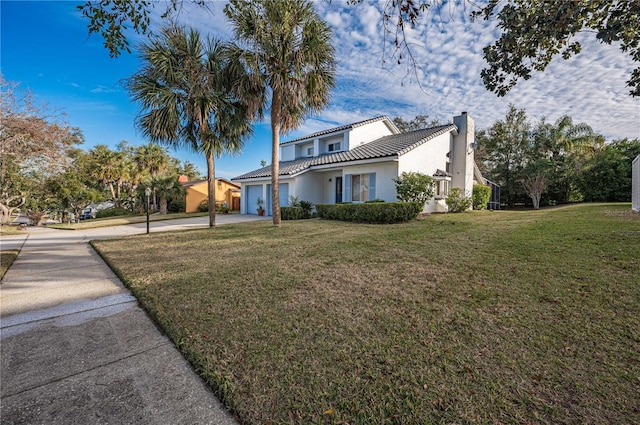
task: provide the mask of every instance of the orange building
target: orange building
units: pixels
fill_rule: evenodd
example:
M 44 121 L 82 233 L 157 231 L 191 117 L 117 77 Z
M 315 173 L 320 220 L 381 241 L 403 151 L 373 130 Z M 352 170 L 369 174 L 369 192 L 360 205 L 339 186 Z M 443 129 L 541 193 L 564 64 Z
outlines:
M 215 178 L 215 200 L 216 204 L 227 204 L 233 210 L 240 210 L 240 195 L 241 193 L 240 186 L 224 178 Z M 198 212 L 198 208 L 201 202 L 207 200 L 207 180 L 199 180 L 191 182 L 181 182 L 186 190 L 185 203 L 186 201 L 186 213 Z

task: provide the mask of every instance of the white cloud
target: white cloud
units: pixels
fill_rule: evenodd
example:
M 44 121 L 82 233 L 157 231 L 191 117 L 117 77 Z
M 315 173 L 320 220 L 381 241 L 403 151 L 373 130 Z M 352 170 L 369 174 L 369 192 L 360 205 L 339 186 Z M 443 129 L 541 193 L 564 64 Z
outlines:
M 331 105 L 317 117 L 310 117 L 291 137 L 380 115 L 412 117 L 418 114 L 426 114 L 447 121 L 462 111 L 468 111 L 476 120 L 477 128 L 486 128 L 503 117 L 510 103 L 525 110 L 533 121 L 547 116 L 552 121 L 566 113 L 579 122 L 585 122 L 609 138 L 640 137 L 640 101 L 629 96 L 625 83 L 634 64 L 617 46 L 600 45 L 591 33 L 581 37 L 583 53 L 567 61 L 556 57 L 544 73 L 536 73 L 529 81 L 520 81 L 507 96 L 500 98 L 485 89 L 479 74 L 485 66 L 482 49 L 498 38 L 499 33 L 494 21 L 472 20 L 468 17 L 472 8 L 451 2 L 435 6 L 415 27 L 406 33 L 419 69 L 415 75 L 406 58 L 399 66 L 392 59 L 382 63 L 383 54 L 391 55 L 393 38 L 386 37 L 382 29 L 381 11 L 385 1 L 352 5 L 339 1 L 319 1 L 314 5 L 333 29 L 337 63 L 337 87 L 333 90 Z M 212 2 L 212 13 L 184 10 L 181 19 L 199 29 L 227 38 L 231 37 L 230 28 L 223 13 L 224 2 Z

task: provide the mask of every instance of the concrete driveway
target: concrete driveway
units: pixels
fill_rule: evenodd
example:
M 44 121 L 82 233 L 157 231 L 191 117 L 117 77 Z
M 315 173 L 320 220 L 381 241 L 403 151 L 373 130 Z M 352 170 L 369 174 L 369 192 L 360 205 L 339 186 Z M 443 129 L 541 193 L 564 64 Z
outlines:
M 169 340 L 156 327 L 127 289 L 88 244 L 90 240 L 146 233 L 146 223 L 80 231 L 67 231 L 30 227 L 27 235 L 0 238 L 2 249 L 21 248 L 21 252 L 0 285 L 0 320 L 1 364 L 0 415 L 3 424 L 61 424 L 76 423 L 111 424 L 236 424 L 234 420 Z M 151 223 L 151 232 L 208 227 L 208 217 L 193 218 Z M 216 220 L 218 225 L 262 219 L 255 216 L 219 215 Z

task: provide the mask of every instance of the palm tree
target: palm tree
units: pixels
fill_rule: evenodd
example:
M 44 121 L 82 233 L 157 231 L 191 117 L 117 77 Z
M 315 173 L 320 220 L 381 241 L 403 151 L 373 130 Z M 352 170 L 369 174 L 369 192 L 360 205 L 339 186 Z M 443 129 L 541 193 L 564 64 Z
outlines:
M 165 148 L 149 142 L 148 144 L 140 146 L 134 151 L 134 160 L 139 170 L 148 172 L 151 178 L 154 179 L 162 172 L 166 171 L 169 163 L 169 156 Z M 152 210 L 157 210 L 155 191 L 151 199 L 152 203 Z
M 119 193 L 116 192 L 117 188 L 116 182 L 121 179 L 120 172 L 121 155 L 117 152 L 111 150 L 105 145 L 97 145 L 89 151 L 89 170 L 91 177 L 104 187 L 108 187 L 110 191 L 112 199 L 116 206 L 120 205 Z
M 235 88 L 252 109 L 261 114 L 270 98 L 272 142 L 271 184 L 272 192 L 273 224 L 278 227 L 281 223 L 279 196 L 279 152 L 280 136 L 300 126 L 307 115 L 318 112 L 328 105 L 330 91 L 334 85 L 334 49 L 330 42 L 331 36 L 330 27 L 318 16 L 309 0 L 258 0 L 250 2 L 232 0 L 225 8 L 225 13 L 231 19 L 238 44 L 232 46 L 232 57 L 248 74 L 248 78 L 240 80 Z
M 215 226 L 215 176 L 214 157 L 227 153 L 235 154 L 241 151 L 246 137 L 251 133 L 250 118 L 245 107 L 232 94 L 230 86 L 239 76 L 233 74 L 227 58 L 225 45 L 215 39 L 202 39 L 197 31 L 175 25 L 171 25 L 162 29 L 160 33 L 141 46 L 142 69 L 127 80 L 127 87 L 131 95 L 141 105 L 142 110 L 137 118 L 137 126 L 151 141 L 168 145 L 177 148 L 184 146 L 205 154 L 207 162 L 209 221 L 210 228 Z
M 184 188 L 178 181 L 177 176 L 167 176 L 153 179 L 151 183 L 151 187 L 159 198 L 159 214 L 167 214 L 168 206 L 168 199 L 173 198 L 177 198 L 184 194 Z
M 534 141 L 545 155 L 550 163 L 552 171 L 551 187 L 549 191 L 553 199 L 561 203 L 570 202 L 572 193 L 576 190 L 574 183 L 577 172 L 581 168 L 580 159 L 601 142 L 590 126 L 584 123 L 574 123 L 571 117 L 564 115 L 556 120 L 553 124 L 546 122 L 543 117 L 536 130 Z

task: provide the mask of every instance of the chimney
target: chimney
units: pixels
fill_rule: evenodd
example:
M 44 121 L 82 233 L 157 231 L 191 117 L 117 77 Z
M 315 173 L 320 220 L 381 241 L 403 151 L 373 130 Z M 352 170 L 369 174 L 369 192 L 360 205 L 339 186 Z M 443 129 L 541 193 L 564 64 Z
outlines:
M 184 175 L 180 175 L 178 178 L 178 182 L 181 183 L 185 183 L 189 181 L 188 176 Z
M 452 175 L 451 186 L 460 188 L 464 190 L 467 196 L 471 196 L 473 187 L 473 174 L 475 138 L 475 127 L 473 119 L 468 115 L 466 111 L 462 111 L 461 115 L 454 117 L 453 122 L 458 130 L 458 135 L 453 136 L 451 151 L 451 171 Z

